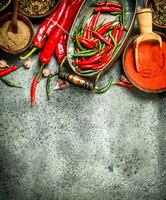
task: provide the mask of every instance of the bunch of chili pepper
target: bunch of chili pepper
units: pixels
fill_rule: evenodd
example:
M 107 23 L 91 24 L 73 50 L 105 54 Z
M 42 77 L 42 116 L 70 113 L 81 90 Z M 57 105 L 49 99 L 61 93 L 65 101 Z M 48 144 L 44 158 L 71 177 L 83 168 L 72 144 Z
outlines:
M 31 51 L 26 55 L 21 57 L 21 59 L 25 59 L 32 55 L 37 49 L 42 49 L 46 43 L 48 38 L 49 38 L 56 28 L 61 20 L 62 20 L 64 14 L 66 9 L 67 5 L 71 3 L 71 1 L 69 0 L 61 0 L 59 6 L 42 22 L 39 26 L 33 39 L 33 47 Z
M 83 1 L 84 0 L 75 0 L 70 3 L 72 4 L 69 4 L 69 1 L 71 0 L 68 0 L 68 4 L 64 4 L 66 5 L 66 6 L 63 13 L 63 19 L 59 20 L 56 24 L 54 22 L 54 28 L 52 23 L 50 26 L 48 24 L 47 30 L 44 31 L 44 33 L 48 35 L 47 41 L 45 43 L 39 57 L 39 62 L 40 60 L 41 66 L 38 75 L 33 78 L 31 89 L 31 106 L 33 107 L 35 103 L 36 92 L 36 88 L 39 82 L 41 76 L 41 72 L 45 65 L 49 64 L 50 61 L 55 50 L 56 54 L 57 59 L 58 57 L 59 62 L 62 60 L 65 55 L 66 49 L 65 51 L 64 46 L 66 43 L 67 38 L 66 35 L 70 30 L 72 24 L 76 14 Z M 61 45 L 59 45 L 59 42 L 61 42 Z M 62 4 L 63 2 L 67 0 L 63 0 Z M 45 41 L 45 37 L 43 37 L 44 39 Z M 54 31 L 51 30 L 55 29 L 54 30 Z
M 73 62 L 72 63 L 76 70 L 80 73 L 90 73 L 94 71 L 103 69 L 111 60 L 118 46 L 122 39 L 125 29 L 125 25 L 120 19 L 119 13 L 124 16 L 124 10 L 123 6 L 119 3 L 111 2 L 105 2 L 97 2 L 92 5 L 96 7 L 93 10 L 93 14 L 91 18 L 89 23 L 85 22 L 85 18 L 83 18 L 82 22 L 76 29 L 73 36 L 73 39 L 75 47 L 72 57 Z M 101 14 L 106 13 L 104 12 L 115 13 L 116 11 L 117 17 L 114 21 L 109 21 L 105 23 L 99 23 L 99 19 Z

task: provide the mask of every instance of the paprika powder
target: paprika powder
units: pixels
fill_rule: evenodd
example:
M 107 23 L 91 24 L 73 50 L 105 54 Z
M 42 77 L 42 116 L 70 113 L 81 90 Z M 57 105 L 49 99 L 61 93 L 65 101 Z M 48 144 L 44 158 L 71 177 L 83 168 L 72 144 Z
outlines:
M 140 69 L 139 72 L 136 70 L 134 53 L 133 42 L 133 40 L 130 44 L 126 50 L 125 54 L 124 55 L 124 69 L 126 74 L 131 82 L 136 86 L 141 89 L 145 91 L 151 91 L 155 92 L 166 89 L 166 40 L 162 42 L 162 49 L 160 48 L 158 44 L 150 42 L 142 42 L 139 47 L 138 51 L 138 55 L 139 61 L 138 59 Z

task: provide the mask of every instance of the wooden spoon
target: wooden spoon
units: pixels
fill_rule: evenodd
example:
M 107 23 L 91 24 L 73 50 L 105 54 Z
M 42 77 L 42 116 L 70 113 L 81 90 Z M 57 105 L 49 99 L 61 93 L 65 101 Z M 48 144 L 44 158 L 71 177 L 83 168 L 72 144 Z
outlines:
M 19 4 L 19 0 L 13 0 L 14 2 L 14 7 L 13 5 L 14 9 L 13 7 L 13 13 L 11 21 L 8 27 L 8 30 L 6 31 L 11 32 L 12 32 L 16 34 L 18 33 L 17 18 L 18 8 Z
M 160 47 L 162 47 L 162 40 L 160 36 L 161 35 L 155 34 L 157 33 L 152 32 L 152 12 L 150 8 L 145 8 L 137 11 L 137 19 L 140 31 L 141 34 L 135 39 L 134 44 L 135 61 L 137 73 L 138 72 L 140 71 L 138 59 L 138 48 L 140 44 L 140 43 L 148 41 L 150 42 L 154 42 L 159 43 Z

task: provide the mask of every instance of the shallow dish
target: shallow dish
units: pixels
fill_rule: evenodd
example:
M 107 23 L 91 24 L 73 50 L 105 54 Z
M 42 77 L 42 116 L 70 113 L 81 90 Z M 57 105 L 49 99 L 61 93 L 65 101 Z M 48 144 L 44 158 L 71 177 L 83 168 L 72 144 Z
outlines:
M 126 22 L 125 26 L 126 32 L 124 32 L 123 36 L 111 60 L 105 64 L 105 66 L 100 70 L 95 71 L 88 73 L 82 73 L 78 72 L 73 64 L 72 65 L 73 60 L 72 56 L 75 48 L 74 44 L 73 39 L 74 32 L 78 26 L 80 24 L 83 17 L 84 16 L 88 17 L 88 23 L 91 19 L 91 15 L 93 11 L 94 8 L 91 5 L 95 2 L 92 0 L 90 1 L 85 1 L 77 15 L 74 22 L 72 27 L 68 38 L 67 49 L 67 59 L 69 66 L 70 70 L 71 68 L 73 72 L 78 75 L 88 77 L 96 76 L 98 74 L 102 72 L 102 73 L 108 70 L 119 57 L 121 54 L 124 48 L 132 30 L 133 25 L 134 25 L 136 9 L 137 5 L 137 0 L 132 1 L 128 0 L 125 1 L 125 9 L 127 10 L 126 15 Z M 108 14 L 107 14 L 103 17 L 106 18 L 106 21 L 111 21 L 115 19 L 115 16 Z
M 166 83 L 163 83 L 162 88 L 159 88 L 158 84 L 157 86 L 159 79 L 160 76 L 161 78 L 161 79 L 165 80 L 165 74 L 159 76 L 154 73 L 152 77 L 149 78 L 145 76 L 143 76 L 136 71 L 136 69 L 134 61 L 134 57 L 132 57 L 132 61 L 133 60 L 130 64 L 126 65 L 125 62 L 127 60 L 126 57 L 127 50 L 132 49 L 133 53 L 131 54 L 134 54 L 133 45 L 135 40 L 137 36 L 135 36 L 130 40 L 125 48 L 124 52 L 123 53 L 122 59 L 123 67 L 125 73 L 130 82 L 137 88 L 142 91 L 150 93 L 160 93 L 166 91 Z M 166 42 L 166 34 L 158 32 L 155 32 L 161 36 L 162 40 Z M 153 89 L 149 89 L 150 84 L 154 84 Z M 166 70 L 165 67 L 161 70 Z M 137 78 L 135 77 L 139 77 L 139 81 Z M 130 70 L 127 69 L 130 68 Z
M 52 4 L 53 6 L 45 13 L 44 14 L 36 15 L 31 14 L 20 7 L 19 8 L 19 12 L 26 16 L 30 18 L 42 18 L 46 17 L 52 13 L 57 7 L 60 1 L 61 0 L 52 0 Z
M 31 33 L 31 36 L 28 44 L 23 48 L 17 51 L 12 51 L 5 48 L 1 46 L 0 45 L 0 49 L 1 49 L 7 53 L 12 54 L 16 54 L 21 53 L 27 49 L 32 43 L 34 33 L 33 26 L 31 22 L 27 17 L 23 15 L 18 13 L 18 18 L 19 20 L 24 22 L 29 28 Z M 0 28 L 4 23 L 12 18 L 12 13 L 10 12 L 11 13 L 7 13 L 1 17 L 0 18 Z

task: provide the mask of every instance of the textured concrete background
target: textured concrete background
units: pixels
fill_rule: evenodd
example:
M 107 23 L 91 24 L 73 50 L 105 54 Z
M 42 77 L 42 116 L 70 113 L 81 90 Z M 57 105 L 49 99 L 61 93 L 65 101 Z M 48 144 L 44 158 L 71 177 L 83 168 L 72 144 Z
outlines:
M 51 101 L 46 101 L 45 86 L 45 79 L 40 83 L 37 92 L 37 104 L 34 110 L 30 109 L 30 101 L 29 94 L 32 77 L 38 64 L 36 55 L 34 57 L 33 67 L 28 71 L 21 69 L 14 73 L 8 76 L 10 80 L 19 83 L 24 86 L 24 89 L 11 89 L 0 84 L 0 200 L 101 200 L 105 199 L 114 200 L 166 200 L 166 194 L 166 113 L 166 94 L 148 94 L 141 92 L 136 89 L 128 89 L 116 87 L 112 87 L 106 94 L 99 95 L 71 86 L 67 89 L 63 91 L 53 91 Z M 114 78 L 118 77 L 121 72 L 121 64 L 119 60 L 114 66 L 102 79 L 101 83 L 106 82 L 112 74 Z M 5 58 L 11 63 L 18 62 L 18 58 L 11 59 L 9 56 Z M 54 58 L 50 66 L 55 67 Z M 1 53 L 0 57 L 7 56 Z

